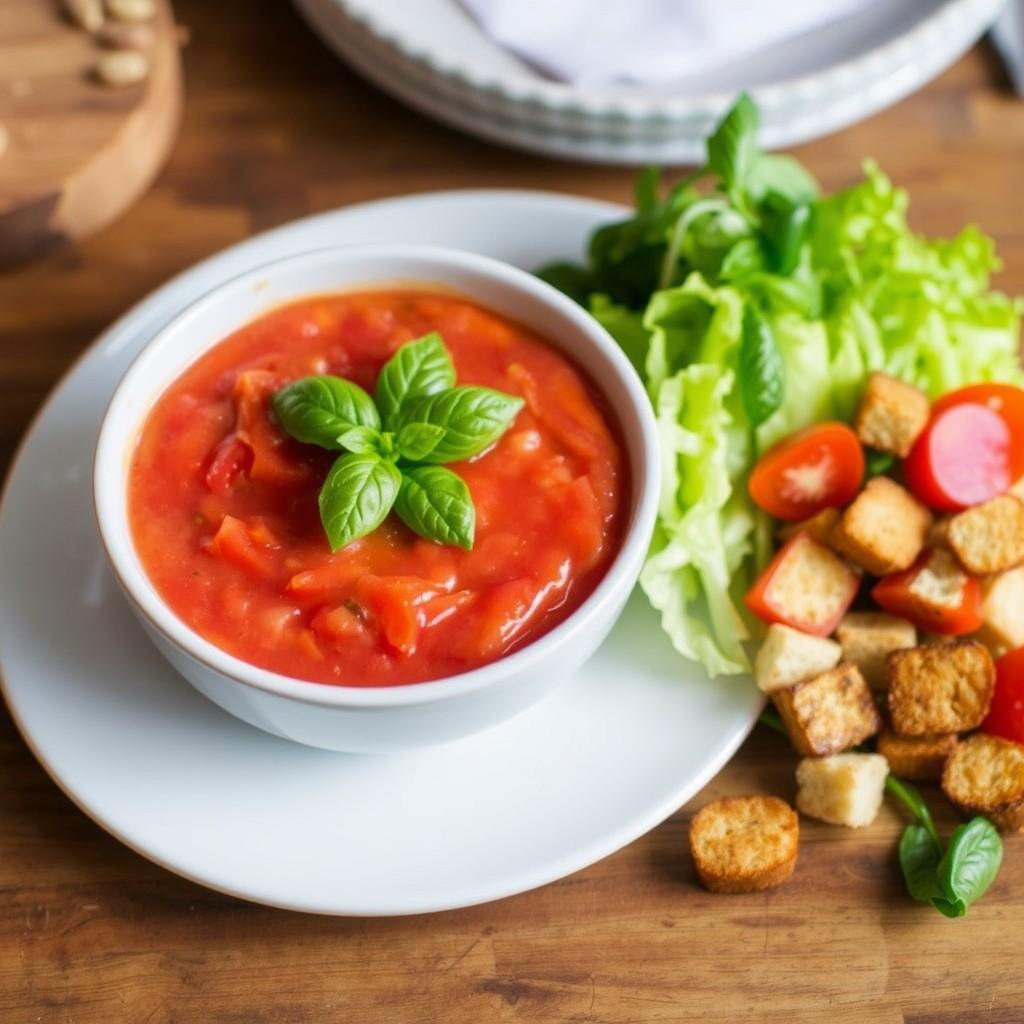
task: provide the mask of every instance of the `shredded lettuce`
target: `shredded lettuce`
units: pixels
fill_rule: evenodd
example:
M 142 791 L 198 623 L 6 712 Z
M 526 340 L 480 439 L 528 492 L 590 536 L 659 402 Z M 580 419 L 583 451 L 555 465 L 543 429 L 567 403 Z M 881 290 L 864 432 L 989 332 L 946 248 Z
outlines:
M 990 275 L 999 268 L 992 241 L 973 226 L 951 239 L 928 239 L 913 232 L 907 222 L 908 196 L 869 161 L 862 182 L 822 199 L 811 176 L 791 159 L 756 152 L 757 109 L 742 96 L 708 142 L 709 163 L 659 198 L 656 174 L 645 171 L 637 185 L 638 215 L 598 230 L 591 242 L 588 265 L 547 267 L 538 273 L 583 303 L 619 342 L 644 380 L 655 411 L 661 447 L 663 485 L 657 524 L 640 582 L 679 654 L 703 664 L 712 676 L 749 671 L 747 644 L 754 626 L 743 609 L 742 596 L 771 554 L 771 523 L 749 498 L 745 480 L 757 457 L 776 442 L 807 424 L 828 419 L 852 420 L 869 372 L 881 369 L 937 395 L 969 383 L 992 380 L 1024 384 L 1020 358 L 1020 301 L 990 289 Z M 744 359 L 744 323 L 756 322 L 758 350 Z M 698 191 L 694 182 L 711 175 L 714 191 Z

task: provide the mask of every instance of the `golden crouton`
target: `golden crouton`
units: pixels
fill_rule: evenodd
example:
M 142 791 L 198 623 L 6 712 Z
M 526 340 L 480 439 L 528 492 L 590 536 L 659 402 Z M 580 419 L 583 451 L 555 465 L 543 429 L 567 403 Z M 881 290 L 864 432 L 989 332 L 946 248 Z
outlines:
M 977 733 L 960 743 L 947 761 L 942 776 L 942 788 L 949 800 L 965 815 L 985 815 L 1003 832 L 1016 832 L 1024 828 L 1024 746 L 982 733 Z
M 822 756 L 842 752 L 877 733 L 882 723 L 870 690 L 856 666 L 843 664 L 787 689 L 775 691 L 771 695 L 795 750 L 800 754 Z
M 962 640 L 951 643 L 922 646 L 889 654 L 889 711 L 894 731 L 904 737 L 965 731 L 979 726 L 989 711 L 995 680 L 995 671 L 992 656 L 983 644 L 972 640 Z
M 874 821 L 883 800 L 885 781 L 890 769 L 884 756 L 868 753 L 844 753 L 820 758 L 804 758 L 798 765 L 796 775 L 798 789 L 796 801 L 798 810 L 805 815 L 830 823 L 855 828 L 866 826 Z
M 955 733 L 908 737 L 900 736 L 888 729 L 883 729 L 877 740 L 877 751 L 888 760 L 891 773 L 898 778 L 923 782 L 939 782 L 945 762 L 957 745 L 959 739 Z
M 1024 567 L 1018 567 L 997 575 L 986 583 L 982 605 L 983 625 L 978 637 L 993 648 L 1000 651 L 1024 646 Z
M 1004 495 L 959 513 L 952 518 L 949 528 L 949 542 L 954 553 L 968 571 L 978 575 L 985 575 L 1004 571 L 1024 562 L 1024 502 L 1012 495 Z
M 792 874 L 797 859 L 799 827 L 797 815 L 783 800 L 768 796 L 745 796 L 718 800 L 703 807 L 692 820 L 689 834 L 691 851 L 700 881 L 709 891 L 723 893 L 744 893 L 760 891 L 781 884 Z
M 857 593 L 860 581 L 857 573 L 832 551 L 806 535 L 799 535 L 781 550 L 772 565 L 771 574 L 763 594 L 765 603 L 778 617 L 797 626 L 805 632 L 827 635 L 831 632 Z
M 930 414 L 930 402 L 922 391 L 886 374 L 875 372 L 870 375 L 855 421 L 855 430 L 862 443 L 873 448 L 906 457 L 928 422 Z
M 874 477 L 843 514 L 832 539 L 836 549 L 869 572 L 880 576 L 904 570 L 911 566 L 920 553 L 932 521 L 931 513 L 905 489 L 887 477 Z
M 839 644 L 827 638 L 801 632 L 785 625 L 775 623 L 769 627 L 754 662 L 754 676 L 759 688 L 766 693 L 791 686 L 837 665 L 842 652 Z
M 904 619 L 881 612 L 866 611 L 848 613 L 838 627 L 836 636 L 842 648 L 842 657 L 845 662 L 856 665 L 870 687 L 876 690 L 884 690 L 888 683 L 887 656 L 891 651 L 913 647 L 917 642 L 917 631 L 913 624 Z
M 777 539 L 780 544 L 784 544 L 800 533 L 805 533 L 821 544 L 828 546 L 831 541 L 831 536 L 840 519 L 840 510 L 830 507 L 820 511 L 813 516 L 795 523 L 787 523 L 781 526 L 776 532 Z

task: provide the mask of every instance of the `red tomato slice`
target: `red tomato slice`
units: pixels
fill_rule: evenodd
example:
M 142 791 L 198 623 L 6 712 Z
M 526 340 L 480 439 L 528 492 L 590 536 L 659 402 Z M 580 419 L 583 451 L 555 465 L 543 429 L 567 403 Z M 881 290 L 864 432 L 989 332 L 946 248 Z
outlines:
M 915 444 L 905 463 L 906 480 L 911 490 L 922 502 L 939 511 L 956 511 L 986 501 L 1003 493 L 1024 473 L 1024 390 L 1009 385 L 981 384 L 958 390 L 942 397 L 934 405 L 930 422 Z
M 950 636 L 960 636 L 975 632 L 981 627 L 983 620 L 981 587 L 976 579 L 963 574 L 959 595 L 954 592 L 951 598 L 948 589 L 948 576 L 940 560 L 938 568 L 932 563 L 933 558 L 954 562 L 951 555 L 926 551 L 910 569 L 884 577 L 876 583 L 870 594 L 880 607 L 891 614 L 905 618 L 922 630 Z
M 215 493 L 228 493 L 238 478 L 249 473 L 253 462 L 253 450 L 234 433 L 225 438 L 215 449 L 205 476 L 207 487 Z
M 1010 740 L 1024 745 L 1024 646 L 1010 652 L 996 660 L 996 684 L 989 713 L 981 727 L 984 732 Z
M 826 508 L 843 506 L 855 497 L 863 480 L 865 464 L 863 449 L 855 433 L 845 423 L 829 422 L 816 425 L 796 433 L 771 449 L 761 458 L 750 475 L 748 486 L 750 494 L 757 505 L 778 519 L 796 521 L 812 516 Z

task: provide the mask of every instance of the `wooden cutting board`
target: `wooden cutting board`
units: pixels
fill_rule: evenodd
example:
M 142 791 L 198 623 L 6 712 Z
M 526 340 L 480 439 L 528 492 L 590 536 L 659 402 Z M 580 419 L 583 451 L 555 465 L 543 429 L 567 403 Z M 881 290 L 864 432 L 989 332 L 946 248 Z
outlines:
M 58 0 L 1 0 L 0 11 L 0 135 L 7 139 L 0 157 L 0 268 L 37 255 L 64 240 L 85 238 L 115 219 L 146 189 L 167 157 L 178 127 L 182 103 L 182 79 L 177 32 L 168 0 L 160 0 L 153 26 L 155 39 L 150 51 L 151 73 L 143 84 L 116 88 L 99 84 L 93 72 L 103 51 L 90 34 L 68 23 L 61 15 Z

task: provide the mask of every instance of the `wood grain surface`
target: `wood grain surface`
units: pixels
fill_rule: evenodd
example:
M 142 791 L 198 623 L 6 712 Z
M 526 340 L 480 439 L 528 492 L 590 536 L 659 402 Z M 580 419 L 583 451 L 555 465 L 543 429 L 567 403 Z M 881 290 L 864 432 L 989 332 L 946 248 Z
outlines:
M 0 121 L 8 143 L 0 159 L 0 268 L 37 255 L 67 239 L 83 239 L 108 224 L 134 202 L 151 182 L 169 152 L 180 121 L 182 92 L 178 38 L 168 1 L 160 0 L 152 26 L 154 42 L 146 51 L 151 71 L 145 83 L 116 89 L 98 83 L 95 66 L 105 51 L 92 36 L 62 16 L 59 0 L 4 0 L 0 5 Z
M 604 1024 L 785 1021 L 789 1024 L 1020 1024 L 1024 1019 L 1024 977 L 1019 950 L 1024 913 L 1024 839 L 1008 840 L 1006 864 L 994 889 L 964 920 L 949 922 L 905 899 L 894 856 L 900 814 L 888 807 L 873 827 L 854 833 L 806 822 L 796 874 L 784 888 L 755 896 L 713 897 L 696 888 L 686 850 L 686 824 L 695 807 L 720 794 L 765 791 L 792 798 L 793 757 L 774 735 L 755 735 L 705 792 L 644 838 L 585 871 L 540 890 L 476 909 L 408 919 L 350 920 L 304 916 L 248 905 L 185 882 L 128 851 L 75 809 L 31 757 L 5 713 L 0 712 L 0 1023 L 5 1024 L 239 1024 L 573 1022 Z M 6 465 L 24 428 L 53 382 L 105 325 L 170 275 L 227 244 L 302 214 L 386 195 L 460 186 L 531 186 L 623 200 L 631 193 L 629 172 L 532 158 L 464 138 L 409 112 L 360 81 L 329 56 L 282 0 L 179 0 L 177 15 L 193 32 L 185 57 L 187 100 L 183 134 L 168 166 L 147 196 L 116 224 L 86 244 L 0 278 L 0 460 Z M 1002 286 L 1024 294 L 1024 104 L 1013 98 L 991 53 L 982 45 L 921 93 L 868 122 L 798 151 L 829 188 L 851 181 L 863 156 L 872 155 L 913 192 L 912 220 L 930 232 L 951 232 L 972 219 L 997 237 L 1006 265 Z

